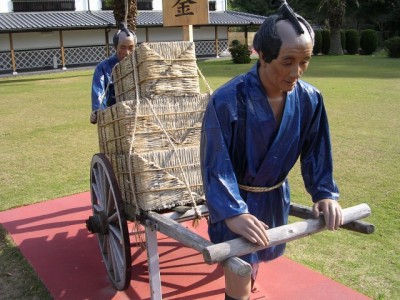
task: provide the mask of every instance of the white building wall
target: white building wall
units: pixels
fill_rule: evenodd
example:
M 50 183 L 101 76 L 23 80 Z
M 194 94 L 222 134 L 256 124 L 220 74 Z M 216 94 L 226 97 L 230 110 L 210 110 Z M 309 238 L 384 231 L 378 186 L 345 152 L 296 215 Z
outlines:
M 0 13 L 3 13 L 12 12 L 12 0 L 0 0 Z
M 87 10 L 94 11 L 101 10 L 101 0 L 75 0 L 75 10 L 78 11 L 89 11 Z
M 148 30 L 149 40 L 152 42 L 174 41 L 181 41 L 182 39 L 182 29 L 177 27 L 158 27 L 154 28 L 149 28 Z
M 15 50 L 41 49 L 52 48 L 60 48 L 60 43 L 59 32 L 55 31 L 48 32 L 40 32 L 18 33 L 13 33 L 13 45 Z
M 45 49 L 52 48 L 60 48 L 60 38 L 59 31 L 48 31 L 45 32 L 13 33 L 13 45 L 15 50 Z M 93 29 L 91 30 L 79 30 L 63 31 L 63 35 L 64 47 L 72 47 L 106 45 L 105 29 Z M 182 29 L 179 27 L 157 27 L 155 28 L 148 28 L 148 36 L 150 42 L 167 41 L 182 41 Z M 194 41 L 210 40 L 214 40 L 215 36 L 215 27 L 199 27 L 195 26 L 193 30 Z M 9 34 L 0 34 L 0 51 L 9 51 Z M 145 28 L 138 28 L 136 32 L 139 44 L 146 41 L 146 32 Z M 228 39 L 227 27 L 218 27 L 218 39 Z M 112 44 L 112 38 L 116 31 L 115 29 L 108 32 L 110 46 Z
M 67 31 L 63 31 L 64 47 L 74 47 L 85 46 L 102 45 L 106 45 L 105 33 L 105 29 L 93 29 L 91 30 L 79 30 Z M 112 43 L 112 36 L 109 42 Z
M 156 11 L 162 11 L 162 0 L 153 0 L 153 10 Z
M 224 11 L 226 6 L 226 1 L 228 0 L 216 0 L 216 10 L 219 11 Z M 157 11 L 162 11 L 162 0 L 153 0 L 153 10 Z
M 193 35 L 194 41 L 205 40 L 213 40 L 215 37 L 215 27 L 200 27 L 194 26 L 193 33 Z M 227 39 L 227 27 L 218 27 L 218 39 Z
M 7 34 L 0 34 L 0 52 L 3 51 L 10 51 L 9 35 Z
M 226 5 L 227 7 L 227 0 L 216 0 L 216 10 L 219 11 L 223 11 L 227 10 Z

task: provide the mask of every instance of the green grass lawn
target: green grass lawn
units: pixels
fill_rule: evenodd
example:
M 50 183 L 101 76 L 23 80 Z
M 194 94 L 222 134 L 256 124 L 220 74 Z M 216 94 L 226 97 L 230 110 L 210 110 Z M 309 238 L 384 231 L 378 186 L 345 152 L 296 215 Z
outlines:
M 335 177 L 341 192 L 341 203 L 344 208 L 365 202 L 372 208 L 372 215 L 365 220 L 376 225 L 376 232 L 370 236 L 344 230 L 320 233 L 288 244 L 286 256 L 320 272 L 329 277 L 374 299 L 400 299 L 400 247 L 398 241 L 400 237 L 400 181 L 400 60 L 377 56 L 317 56 L 312 59 L 310 67 L 303 79 L 317 86 L 323 93 L 330 122 L 335 164 Z M 58 73 L 0 78 L 0 204 L 0 211 L 89 190 L 89 166 L 92 155 L 98 151 L 97 128 L 89 123 L 91 78 L 93 69 Z M 0 259 L 0 283 L 8 282 L 9 289 L 26 289 L 23 299 L 36 297 L 42 299 L 46 293 L 29 270 L 17 273 L 22 277 L 10 282 L 10 276 L 15 264 L 26 269 L 21 258 L 10 260 L 8 252 L 18 252 L 1 228 Z M 199 66 L 213 90 L 234 76 L 249 69 L 251 65 L 234 65 L 228 60 L 211 61 L 199 61 Z M 311 206 L 311 202 L 303 187 L 299 168 L 297 165 L 290 175 L 293 202 Z M 34 287 L 22 283 L 31 280 Z

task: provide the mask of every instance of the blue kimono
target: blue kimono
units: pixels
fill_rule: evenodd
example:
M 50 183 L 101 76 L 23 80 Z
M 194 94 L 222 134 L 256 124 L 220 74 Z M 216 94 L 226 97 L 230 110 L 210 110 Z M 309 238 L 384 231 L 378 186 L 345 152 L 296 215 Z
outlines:
M 93 77 L 92 84 L 92 111 L 99 109 L 104 109 L 116 103 L 115 97 L 114 86 L 111 79 L 112 71 L 114 67 L 119 61 L 115 54 L 110 57 L 104 60 L 96 66 Z
M 300 156 L 301 168 L 304 183 L 314 202 L 326 198 L 337 200 L 339 196 L 337 187 L 334 181 L 329 127 L 322 97 L 319 91 L 309 84 L 299 80 L 293 90 L 287 93 L 286 101 L 280 127 L 275 118 L 258 76 L 258 62 L 248 73 L 238 76 L 215 91 L 208 105 L 203 122 L 201 141 L 201 165 L 204 188 L 210 215 L 209 230 L 210 239 L 214 244 L 239 237 L 227 228 L 224 219 L 249 212 L 271 228 L 287 224 L 290 205 L 290 189 L 286 177 Z M 241 257 L 247 262 L 255 263 L 274 259 L 283 254 L 286 245 L 279 245 Z M 248 192 L 238 188 L 238 184 L 255 187 L 271 187 L 283 181 L 283 184 L 269 192 Z

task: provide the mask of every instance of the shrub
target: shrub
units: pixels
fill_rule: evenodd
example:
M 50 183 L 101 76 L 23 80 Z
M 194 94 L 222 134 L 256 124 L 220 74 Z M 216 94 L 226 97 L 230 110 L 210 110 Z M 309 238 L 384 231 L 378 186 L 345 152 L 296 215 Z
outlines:
M 322 49 L 322 35 L 320 30 L 316 30 L 315 33 L 315 38 L 313 50 L 313 54 L 316 55 L 320 53 L 321 53 Z
M 361 32 L 360 42 L 360 46 L 362 50 L 362 54 L 370 55 L 376 51 L 378 47 L 378 41 L 379 41 L 377 32 L 374 30 L 370 29 L 366 29 Z
M 232 61 L 235 63 L 241 64 L 248 63 L 251 61 L 250 54 L 251 56 L 251 52 L 248 46 L 240 43 L 239 41 L 235 40 L 233 40 L 231 45 L 233 45 L 229 48 L 229 52 L 230 52 L 232 57 Z
M 346 50 L 348 54 L 357 54 L 358 52 L 359 47 L 360 43 L 359 39 L 359 35 L 356 29 L 350 29 L 346 31 Z
M 231 46 L 236 46 L 240 45 L 240 41 L 236 39 L 231 42 Z
M 326 29 L 325 29 L 321 31 L 322 39 L 322 50 L 321 50 L 323 54 L 327 54 L 329 53 L 330 43 L 330 31 Z
M 400 37 L 393 37 L 386 40 L 385 39 L 384 45 L 387 50 L 388 54 L 388 57 L 395 58 L 400 58 Z

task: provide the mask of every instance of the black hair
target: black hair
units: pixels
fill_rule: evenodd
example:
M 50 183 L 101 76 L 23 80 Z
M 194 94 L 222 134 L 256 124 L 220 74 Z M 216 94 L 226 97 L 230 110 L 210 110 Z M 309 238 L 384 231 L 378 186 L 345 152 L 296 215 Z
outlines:
M 285 0 L 279 0 L 277 1 L 271 0 L 270 5 L 273 7 L 279 7 L 277 13 L 266 18 L 254 37 L 253 44 L 254 48 L 258 53 L 262 52 L 262 58 L 265 62 L 269 63 L 278 57 L 282 43 L 281 39 L 277 32 L 276 23 L 281 20 L 288 20 L 299 34 L 305 34 L 301 23 L 305 26 L 314 44 L 314 32 L 309 23 L 302 17 L 293 12 L 293 11 L 288 5 Z
M 136 44 L 136 34 L 125 26 L 125 23 L 121 22 L 119 26 L 119 30 L 114 34 L 113 39 L 113 43 L 115 47 L 116 48 L 117 48 L 119 41 L 119 35 L 123 32 L 128 36 L 133 35 L 135 42 Z

